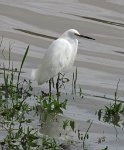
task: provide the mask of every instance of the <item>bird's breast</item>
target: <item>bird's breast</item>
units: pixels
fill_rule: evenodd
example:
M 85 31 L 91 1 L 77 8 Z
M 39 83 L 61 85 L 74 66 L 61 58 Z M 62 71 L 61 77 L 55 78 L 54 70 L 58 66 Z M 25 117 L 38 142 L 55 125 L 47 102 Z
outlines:
M 68 59 L 70 60 L 70 64 L 73 65 L 74 62 L 76 57 L 78 45 L 78 40 L 76 39 L 70 42 L 70 48 L 71 46 L 68 56 L 70 57 Z

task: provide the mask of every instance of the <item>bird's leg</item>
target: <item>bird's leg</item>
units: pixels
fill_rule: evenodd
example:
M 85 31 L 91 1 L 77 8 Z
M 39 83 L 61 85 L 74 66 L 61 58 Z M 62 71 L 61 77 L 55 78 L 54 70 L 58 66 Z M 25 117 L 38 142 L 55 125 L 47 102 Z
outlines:
M 57 98 L 59 100 L 60 93 L 59 92 L 59 83 L 60 77 L 60 73 L 58 73 L 58 75 L 56 84 L 56 88 L 57 94 L 56 92 Z

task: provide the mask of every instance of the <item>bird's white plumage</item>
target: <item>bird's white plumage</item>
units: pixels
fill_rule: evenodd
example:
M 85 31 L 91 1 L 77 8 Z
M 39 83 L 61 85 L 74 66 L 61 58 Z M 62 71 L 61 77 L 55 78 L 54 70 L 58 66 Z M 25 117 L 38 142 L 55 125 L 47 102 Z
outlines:
M 60 72 L 67 69 L 68 68 L 73 65 L 76 56 L 78 44 L 78 40 L 76 39 L 76 35 L 74 34 L 79 34 L 77 30 L 71 29 L 62 34 L 57 40 L 53 41 L 51 45 L 49 47 L 42 60 L 42 64 L 37 68 L 39 69 L 33 70 L 31 75 L 33 80 L 35 80 L 39 83 L 37 84 L 42 84 L 47 81 L 51 78 L 55 76 Z

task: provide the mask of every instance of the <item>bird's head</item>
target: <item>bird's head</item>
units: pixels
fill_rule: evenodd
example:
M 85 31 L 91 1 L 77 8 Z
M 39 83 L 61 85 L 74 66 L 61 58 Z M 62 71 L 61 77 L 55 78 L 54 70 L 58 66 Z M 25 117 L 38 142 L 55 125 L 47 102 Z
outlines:
M 80 37 L 89 39 L 94 40 L 95 40 L 95 39 L 88 36 L 82 35 L 76 30 L 74 29 L 70 29 L 66 31 L 61 35 L 65 37 L 66 35 L 66 37 L 75 38 Z

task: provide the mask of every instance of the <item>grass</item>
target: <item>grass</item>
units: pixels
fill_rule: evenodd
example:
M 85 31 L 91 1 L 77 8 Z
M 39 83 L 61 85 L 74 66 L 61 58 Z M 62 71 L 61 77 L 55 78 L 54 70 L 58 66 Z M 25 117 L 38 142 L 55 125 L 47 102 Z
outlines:
M 117 84 L 117 85 L 114 95 L 114 103 L 110 103 L 109 105 L 104 106 L 104 108 L 100 109 L 98 112 L 98 119 L 103 121 L 104 122 L 114 125 L 114 127 L 120 127 L 124 124 L 123 123 L 121 119 L 121 116 L 124 115 L 124 108 L 123 103 L 119 101 L 118 103 L 118 88 L 120 80 L 119 80 Z
M 124 121 L 120 118 L 122 118 L 123 115 L 124 117 L 124 106 L 122 102 L 122 101 L 119 100 L 118 95 L 118 90 L 120 79 L 117 83 L 116 89 L 114 95 L 114 103 L 109 103 L 109 104 L 104 106 L 104 108 L 103 108 L 99 110 L 98 109 L 97 115 L 98 113 L 98 120 L 113 125 L 116 132 L 116 140 L 118 136 L 118 132 L 117 127 L 121 127 L 123 131 L 124 123 Z M 107 147 L 106 149 L 108 149 Z
M 45 136 L 38 136 L 40 135 L 39 131 L 39 127 L 32 127 L 32 124 L 34 120 L 34 117 L 38 117 L 39 119 L 44 116 L 44 121 L 48 120 L 47 119 L 47 115 L 54 115 L 61 114 L 63 113 L 63 109 L 66 109 L 67 101 L 66 99 L 62 102 L 59 101 L 59 91 L 64 84 L 69 80 L 63 76 L 65 75 L 59 75 L 56 85 L 57 93 L 57 97 L 55 97 L 50 91 L 47 93 L 43 93 L 42 91 L 42 95 L 32 95 L 32 91 L 33 89 L 30 81 L 25 80 L 27 79 L 21 80 L 20 77 L 25 60 L 28 53 L 29 47 L 30 46 L 28 46 L 23 57 L 19 71 L 17 71 L 17 69 L 12 66 L 10 66 L 11 52 L 9 49 L 9 67 L 7 68 L 6 69 L 3 63 L 3 83 L 0 83 L 0 115 L 1 119 L 0 123 L 1 131 L 6 132 L 5 136 L 4 138 L 0 140 L 1 148 L 3 150 L 35 150 L 49 149 L 50 150 L 57 150 L 61 149 L 61 148 L 54 138 L 50 138 Z M 35 98 L 36 102 L 35 106 L 30 106 L 27 100 L 29 98 L 33 96 Z M 40 115 L 37 112 L 37 107 L 39 107 L 41 112 Z M 33 118 L 29 114 L 33 114 Z M 15 80 L 17 75 L 17 81 Z
M 93 123 L 94 122 L 89 120 L 86 122 L 90 124 L 89 125 L 87 128 L 85 133 L 81 133 L 81 131 L 80 130 L 76 131 L 78 132 L 78 139 L 82 141 L 82 149 L 84 150 L 88 150 L 88 145 L 87 147 L 86 142 L 89 138 L 89 131 Z
M 58 114 L 62 114 L 63 113 L 63 109 L 66 109 L 67 101 L 68 100 L 63 100 L 65 101 L 61 102 L 57 99 L 53 97 L 55 96 L 50 96 L 50 99 L 49 97 L 37 96 L 36 100 L 37 99 L 38 108 L 39 107 L 40 107 L 40 111 L 43 119 L 45 121 L 47 120 L 47 116 L 51 116 L 49 115 L 53 116 Z M 36 107 L 37 109 L 37 106 Z

